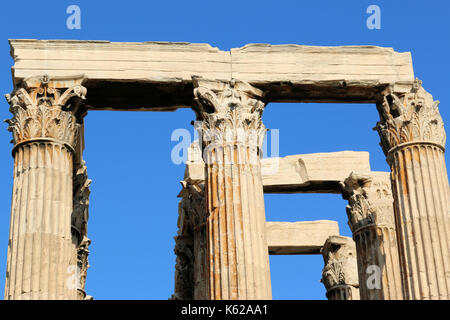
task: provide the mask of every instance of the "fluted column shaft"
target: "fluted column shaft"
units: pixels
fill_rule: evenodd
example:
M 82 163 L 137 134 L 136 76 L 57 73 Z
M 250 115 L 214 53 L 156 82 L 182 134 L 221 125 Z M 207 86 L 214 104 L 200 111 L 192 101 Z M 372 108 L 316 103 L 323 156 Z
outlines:
M 405 299 L 450 299 L 450 251 L 449 187 L 446 167 L 444 158 L 445 132 L 442 119 L 438 109 L 438 101 L 433 101 L 432 96 L 423 89 L 420 81 L 416 80 L 409 94 L 397 95 L 390 90 L 384 91 L 378 103 L 381 121 L 376 125 L 381 137 L 381 144 L 391 167 L 393 192 L 395 201 L 395 213 L 403 289 Z
M 71 256 L 71 247 L 72 243 L 70 222 L 72 209 L 72 156 L 70 151 L 58 143 L 47 142 L 34 142 L 21 145 L 15 149 L 14 178 L 7 269 L 7 277 L 5 295 L 5 299 L 54 299 L 75 298 L 75 291 L 67 288 L 66 281 L 70 274 L 68 269 Z
M 259 157 L 259 150 L 265 130 L 261 121 L 262 111 L 265 105 L 261 100 L 262 92 L 245 83 L 233 81 L 227 83 L 198 80 L 194 82 L 198 116 L 202 119 L 201 128 L 205 166 L 205 183 L 207 215 L 206 219 L 207 253 L 207 262 L 209 277 L 209 298 L 214 300 L 231 299 L 271 299 L 271 292 L 268 251 L 265 235 L 265 218 L 263 190 Z
M 393 208 L 393 201 L 390 182 L 389 173 L 385 172 L 372 172 L 370 173 L 353 173 L 341 184 L 344 198 L 349 200 L 347 211 L 350 226 L 356 246 L 360 295 L 360 300 L 399 300 L 403 299 L 402 293 L 400 268 Z
M 5 292 L 5 299 L 29 300 L 58 299 L 77 299 L 76 261 L 73 261 L 73 243 L 71 225 L 73 206 L 73 156 L 78 127 L 74 111 L 65 111 L 79 107 L 80 98 L 84 98 L 85 89 L 78 84 L 68 87 L 60 88 L 45 77 L 38 80 L 32 79 L 7 97 L 13 117 L 9 122 L 9 129 L 13 134 L 14 177 Z
M 209 284 L 208 279 L 207 260 L 206 225 L 204 222 L 203 224 L 197 225 L 194 229 L 194 253 L 195 257 L 194 262 L 194 300 L 207 300 L 209 296 L 209 291 L 208 286 Z
M 207 252 L 206 237 L 206 211 L 204 185 L 204 181 L 192 180 L 186 170 L 184 179 L 181 183 L 183 188 L 178 196 L 182 198 L 179 204 L 178 231 L 176 241 L 175 252 L 177 256 L 177 260 L 175 274 L 175 292 L 171 299 L 184 300 L 204 300 L 208 299 L 208 279 L 206 259 Z M 201 151 L 196 140 L 188 150 L 188 162 L 201 162 L 203 168 L 203 161 L 201 161 Z
M 410 299 L 450 299 L 450 236 L 448 210 L 448 181 L 443 150 L 435 145 L 417 144 L 404 147 L 392 153 L 392 163 L 393 185 L 398 203 L 397 207 L 401 255 L 400 255 L 404 278 L 404 288 L 406 297 Z
M 322 277 L 321 281 L 324 285 L 327 291 L 326 294 L 328 300 L 360 300 L 357 268 L 355 242 L 351 238 L 340 236 L 330 236 L 325 242 L 321 252 L 323 256 L 325 265 L 322 273 Z

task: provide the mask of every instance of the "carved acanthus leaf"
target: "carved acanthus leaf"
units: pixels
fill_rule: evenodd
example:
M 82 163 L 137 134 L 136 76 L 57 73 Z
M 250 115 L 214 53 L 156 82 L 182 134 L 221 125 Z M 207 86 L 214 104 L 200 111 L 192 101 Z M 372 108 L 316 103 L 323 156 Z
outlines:
M 356 173 L 352 172 L 349 177 L 340 183 L 344 198 L 348 200 L 349 204 L 346 208 L 347 210 L 349 225 L 352 232 L 369 225 L 377 225 L 390 226 L 394 227 L 393 198 L 392 196 L 391 185 L 388 174 L 383 172 L 367 174 Z
M 21 87 L 17 89 L 11 94 L 6 95 L 6 99 L 10 105 L 10 111 L 13 115 L 12 119 L 6 120 L 9 125 L 8 130 L 12 132 L 14 144 L 33 139 L 47 138 L 67 144 L 74 148 L 76 141 L 76 136 L 80 126 L 77 122 L 77 115 L 80 104 L 85 98 L 86 92 L 86 88 L 80 85 L 75 85 L 64 89 L 52 87 L 47 78 L 43 77 L 40 81 L 38 86 L 27 88 Z
M 175 292 L 171 299 L 175 300 L 192 300 L 194 295 L 194 256 L 192 240 L 191 236 L 183 235 L 179 235 L 175 237 L 175 245 L 174 252 L 176 256 L 175 275 Z
M 78 245 L 77 258 L 77 262 L 79 273 L 79 287 L 78 289 L 83 291 L 84 294 L 88 267 L 89 268 L 90 266 L 88 260 L 89 250 L 89 246 L 91 242 L 91 240 L 85 236 L 84 236 L 79 246 Z
M 181 202 L 181 206 L 187 216 L 188 222 L 192 231 L 198 227 L 206 222 L 206 206 L 205 199 L 204 184 L 187 184 L 185 188 L 186 194 Z
M 175 300 L 194 299 L 194 259 L 199 257 L 194 257 L 195 245 L 200 245 L 193 239 L 200 239 L 194 236 L 195 233 L 203 231 L 206 220 L 206 214 L 204 188 L 204 184 L 189 183 L 188 181 L 181 181 L 183 189 L 179 194 L 182 198 L 179 204 L 178 231 L 175 241 L 176 243 L 174 251 L 176 255 L 175 276 L 175 292 L 170 299 Z M 206 245 L 204 242 L 202 245 Z
M 90 267 L 88 259 L 89 251 L 89 246 L 91 241 L 87 236 L 87 229 L 89 214 L 89 202 L 90 190 L 89 188 L 92 181 L 88 177 L 85 161 L 82 161 L 79 167 L 75 171 L 73 179 L 73 211 L 71 216 L 72 234 L 75 235 L 78 240 L 77 255 L 77 268 L 79 275 L 78 289 L 85 298 L 87 298 L 85 291 L 85 286 L 88 268 Z
M 262 122 L 262 114 L 266 103 L 262 100 L 263 96 L 263 92 L 245 82 L 233 80 L 226 82 L 202 80 L 204 79 L 194 78 L 194 108 L 201 123 L 197 128 L 201 133 L 202 139 L 204 144 L 211 141 L 223 143 L 228 142 L 236 142 L 261 147 L 266 130 Z
M 72 228 L 74 228 L 77 232 L 80 240 L 87 235 L 87 226 L 89 215 L 89 202 L 90 190 L 89 188 L 92 181 L 88 177 L 87 172 L 87 168 L 84 160 L 76 171 L 73 180 L 74 189 L 73 198 Z
M 400 95 L 395 94 L 391 88 L 387 88 L 379 97 L 377 107 L 380 114 L 380 121 L 376 124 L 376 129 L 379 133 L 381 141 L 381 145 L 386 155 L 388 155 L 390 150 L 403 143 L 416 142 L 428 142 L 436 144 L 444 148 L 446 140 L 446 135 L 442 118 L 438 110 L 439 101 L 434 101 L 432 95 L 425 91 L 420 80 L 416 79 L 410 92 Z
M 338 285 L 345 284 L 345 274 L 343 268 L 343 263 L 339 261 L 330 261 L 324 268 L 322 274 L 322 281 L 327 289 L 331 288 L 334 286 Z
M 322 249 L 322 253 L 325 265 L 322 274 L 322 282 L 328 290 L 335 286 L 342 285 L 347 285 L 358 286 L 358 281 L 355 244 L 351 238 L 339 236 L 331 236 L 326 241 Z

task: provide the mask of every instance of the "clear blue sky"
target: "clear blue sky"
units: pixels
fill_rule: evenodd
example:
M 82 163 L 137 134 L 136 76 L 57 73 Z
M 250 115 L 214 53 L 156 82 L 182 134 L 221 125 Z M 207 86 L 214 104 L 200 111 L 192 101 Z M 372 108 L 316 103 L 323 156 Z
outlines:
M 421 79 L 425 88 L 441 101 L 440 108 L 444 122 L 450 122 L 450 62 L 449 27 L 450 5 L 449 1 L 319 1 L 194 1 L 124 1 L 122 5 L 114 1 L 59 1 L 2 1 L 0 13 L 0 92 L 9 93 L 12 89 L 8 38 L 109 40 L 114 41 L 172 41 L 205 42 L 224 50 L 252 43 L 321 45 L 377 45 L 412 52 L 415 75 Z M 97 299 L 167 299 L 173 292 L 175 258 L 173 251 L 176 230 L 179 183 L 183 176 L 184 166 L 171 163 L 171 150 L 176 143 L 170 140 L 172 130 L 179 128 L 192 129 L 190 123 L 195 114 L 187 108 L 171 113 L 146 113 L 90 111 L 86 119 L 86 148 L 84 157 L 92 180 L 89 233 L 92 243 L 86 291 Z M 281 103 L 267 105 L 263 120 L 268 128 L 280 130 L 280 155 L 350 150 L 370 152 L 372 170 L 388 170 L 377 133 L 372 130 L 378 118 L 375 106 L 366 104 L 290 104 Z M 325 299 L 325 290 L 320 281 L 323 261 L 321 256 L 276 256 L 270 258 L 274 299 Z M 274 221 L 289 221 L 330 219 L 339 221 L 341 234 L 350 236 L 345 209 L 346 202 L 338 195 L 265 195 L 266 219 Z M 11 137 L 4 124 L 0 132 L 0 288 L 4 286 L 12 181 Z M 67 30 L 66 25 L 66 9 L 71 3 L 81 6 L 82 20 L 81 30 Z M 369 30 L 366 26 L 366 7 L 375 3 L 381 7 L 381 30 Z M 0 119 L 11 118 L 6 101 L 0 99 Z

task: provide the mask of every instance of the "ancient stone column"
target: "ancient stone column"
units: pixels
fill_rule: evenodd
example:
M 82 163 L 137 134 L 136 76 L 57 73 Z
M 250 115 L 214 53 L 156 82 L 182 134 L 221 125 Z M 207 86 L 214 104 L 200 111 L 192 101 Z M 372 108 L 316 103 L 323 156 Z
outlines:
M 41 78 L 27 79 L 12 94 L 7 97 L 13 117 L 7 121 L 13 135 L 14 177 L 6 278 L 5 299 L 77 299 L 77 287 L 74 280 L 73 254 L 74 250 L 71 229 L 71 217 L 73 209 L 73 158 L 79 126 L 78 117 L 87 90 L 81 86 L 82 79 L 61 79 L 52 81 L 45 76 Z
M 450 299 L 450 250 L 449 187 L 444 155 L 446 137 L 443 122 L 438 109 L 438 101 L 433 101 L 433 97 L 423 89 L 420 81 L 416 79 L 409 93 L 396 94 L 393 87 L 388 88 L 380 94 L 377 104 L 381 119 L 376 128 L 380 135 L 382 147 L 392 171 L 392 184 L 394 200 L 394 208 L 404 295 L 404 299 Z
M 75 162 L 77 168 L 74 172 L 73 191 L 73 212 L 71 218 L 72 244 L 73 248 L 72 259 L 70 264 L 75 272 L 74 282 L 77 288 L 78 294 L 77 298 L 80 300 L 90 300 L 93 298 L 85 293 L 85 287 L 87 270 L 90 266 L 88 260 L 90 240 L 87 236 L 87 229 L 89 213 L 89 203 L 90 187 L 91 181 L 88 177 L 85 161 L 81 160 L 78 164 L 76 160 Z
M 206 251 L 207 247 L 206 242 L 206 211 L 204 195 L 204 184 L 190 184 L 187 180 L 182 180 L 183 189 L 179 196 L 183 197 L 179 204 L 178 234 L 175 238 L 176 243 L 175 252 L 177 259 L 175 277 L 175 293 L 172 299 L 187 300 L 204 300 L 208 299 L 208 280 L 206 266 Z
M 179 204 L 178 233 L 174 238 L 175 242 L 174 252 L 176 256 L 175 275 L 174 293 L 170 299 L 171 300 L 194 300 L 194 254 L 193 241 L 194 243 L 192 232 L 188 226 L 188 218 L 183 208 L 183 198 Z
M 195 78 L 194 82 L 195 110 L 200 121 L 197 125 L 201 137 L 203 154 L 205 165 L 206 219 L 207 255 L 209 299 L 217 300 L 224 299 L 271 299 L 271 291 L 269 261 L 265 231 L 265 214 L 260 162 L 261 148 L 265 132 L 261 119 L 265 104 L 262 99 L 263 92 L 243 82 L 232 80 L 228 82 L 210 81 Z
M 208 285 L 207 262 L 206 258 L 207 254 L 206 218 L 206 210 L 204 194 L 204 184 L 194 185 L 189 186 L 189 201 L 187 201 L 183 204 L 185 210 L 187 209 L 190 215 L 189 220 L 193 234 L 193 245 L 194 259 L 193 270 L 194 294 L 193 298 L 196 300 L 204 300 L 208 299 Z
M 393 202 L 389 172 L 371 172 L 369 173 L 352 173 L 341 185 L 344 199 L 348 200 L 347 212 L 350 226 L 356 246 L 360 294 L 361 300 L 398 300 L 403 298 L 402 293 L 400 268 L 393 209 Z
M 327 290 L 326 295 L 329 300 L 359 300 L 358 278 L 355 243 L 351 238 L 340 236 L 330 236 L 326 241 L 321 251 L 323 256 L 325 265 L 322 273 L 322 277 L 321 281 Z
M 198 144 L 198 139 L 189 147 L 184 180 L 181 181 L 182 189 L 178 196 L 182 198 L 179 204 L 178 228 L 178 232 L 175 238 L 176 245 L 174 250 L 177 257 L 175 269 L 175 291 L 171 298 L 173 300 L 204 300 L 208 299 L 208 280 L 206 266 L 206 211 L 204 185 L 204 165 L 201 155 L 201 151 Z M 201 169 L 201 179 L 192 179 L 188 165 L 199 166 L 195 168 Z

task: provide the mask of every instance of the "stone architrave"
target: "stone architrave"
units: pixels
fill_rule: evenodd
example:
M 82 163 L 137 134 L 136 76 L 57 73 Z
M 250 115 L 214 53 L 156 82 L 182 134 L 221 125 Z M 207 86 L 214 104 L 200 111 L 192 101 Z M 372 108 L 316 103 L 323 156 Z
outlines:
M 392 171 L 392 187 L 393 191 L 395 220 L 397 232 L 404 298 L 408 300 L 437 299 L 450 300 L 450 249 L 449 185 L 444 155 L 446 136 L 442 119 L 438 109 L 439 101 L 434 101 L 432 95 L 425 91 L 420 81 L 416 80 L 412 85 L 409 92 L 401 94 L 395 92 L 395 86 L 389 87 L 378 96 L 377 107 L 381 117 L 376 127 L 379 133 L 382 147 Z
M 410 52 L 399 53 L 390 48 L 367 46 L 321 47 L 286 45 L 252 44 L 225 52 L 205 44 L 147 42 L 143 43 L 113 43 L 104 41 L 28 40 L 10 40 L 14 91 L 7 97 L 13 117 L 8 123 L 13 134 L 14 178 L 5 295 L 6 299 L 80 299 L 86 295 L 83 290 L 89 240 L 81 229 L 87 214 L 86 184 L 73 183 L 81 168 L 80 135 L 86 90 L 82 85 L 84 77 L 73 77 L 73 70 L 85 71 L 90 94 L 88 108 L 98 110 L 141 110 L 164 111 L 193 107 L 198 117 L 203 138 L 206 206 L 205 231 L 207 241 L 206 262 L 208 276 L 207 297 L 211 299 L 271 299 L 270 279 L 264 213 L 263 184 L 261 180 L 260 145 L 265 132 L 260 118 L 265 104 L 271 102 L 335 102 L 376 103 L 381 118 L 376 127 L 390 167 L 402 291 L 404 299 L 450 299 L 450 191 L 444 156 L 445 132 L 437 101 L 414 78 Z M 295 158 L 279 159 L 299 174 L 282 172 L 286 182 L 266 186 L 267 192 L 340 192 L 338 181 L 315 175 L 324 165 L 315 163 L 314 156 L 302 164 Z M 346 168 L 346 164 L 323 158 L 330 172 L 339 173 L 333 166 Z M 52 77 L 37 77 L 48 70 Z M 345 155 L 350 165 L 357 164 Z
M 327 290 L 326 295 L 329 300 L 359 300 L 359 290 L 355 243 L 350 237 L 337 236 L 330 236 L 326 241 L 322 249 L 322 253 L 325 265 L 322 274 L 322 282 Z
M 316 221 L 305 221 L 289 222 L 267 221 L 266 224 L 266 237 L 270 256 L 271 255 L 295 255 L 316 254 L 320 254 L 323 244 L 329 236 L 339 234 L 339 229 L 337 221 L 323 220 L 318 220 Z
M 369 152 L 344 151 L 336 152 L 292 155 L 279 158 L 277 157 L 270 157 L 261 159 L 262 177 L 264 193 L 337 193 L 341 193 L 341 189 L 339 183 L 345 179 L 352 171 L 370 171 Z M 186 166 L 187 176 L 194 181 L 205 181 L 205 176 L 204 163 L 200 153 L 199 158 L 195 161 L 187 161 Z
M 51 79 L 44 77 L 27 79 L 10 94 L 6 96 L 13 116 L 8 122 L 9 128 L 13 135 L 14 177 L 5 294 L 6 300 L 51 299 L 77 299 L 77 265 L 74 260 L 75 247 L 79 244 L 73 243 L 71 224 L 73 209 L 73 160 L 81 124 L 82 104 L 87 91 L 82 85 L 83 77 L 71 79 Z
M 260 161 L 263 138 L 266 130 L 261 119 L 265 104 L 263 100 L 263 92 L 242 81 L 209 81 L 194 77 L 195 110 L 199 121 L 196 127 L 199 132 L 205 165 L 206 221 L 207 255 L 209 299 L 220 300 L 271 299 L 271 289 L 268 250 L 265 234 L 265 213 Z
M 270 92 L 267 96 L 268 102 L 346 102 L 373 103 L 375 95 L 383 85 L 414 80 L 413 64 L 410 52 L 397 52 L 392 49 L 374 46 L 322 46 L 255 44 L 247 44 L 242 47 L 224 51 L 205 43 L 169 42 L 120 42 L 81 40 L 50 40 L 10 39 L 10 51 L 14 61 L 13 83 L 17 83 L 25 78 L 50 71 L 52 76 L 72 76 L 75 69 L 89 78 L 89 107 L 98 110 L 130 110 L 171 111 L 181 107 L 190 108 L 192 101 L 192 74 L 203 78 L 225 81 L 235 78 Z
M 353 234 L 353 238 L 356 244 L 359 280 L 360 296 L 361 300 L 399 300 L 403 299 L 402 293 L 398 251 L 394 218 L 393 203 L 390 180 L 388 172 L 372 172 L 368 173 L 352 173 L 341 184 L 344 199 L 348 200 L 347 212 L 349 221 L 348 223 Z

